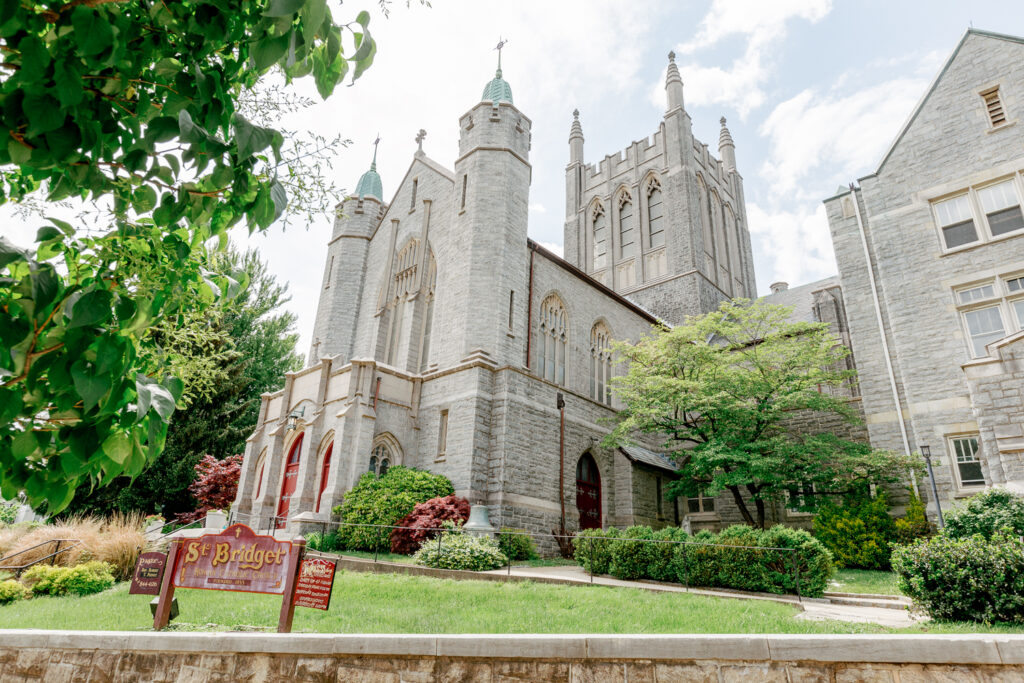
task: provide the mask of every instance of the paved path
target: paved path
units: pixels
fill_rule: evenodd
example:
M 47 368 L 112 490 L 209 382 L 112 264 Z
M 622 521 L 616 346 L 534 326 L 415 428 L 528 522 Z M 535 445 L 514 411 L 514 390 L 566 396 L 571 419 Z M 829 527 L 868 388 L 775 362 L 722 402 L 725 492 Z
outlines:
M 918 622 L 906 609 L 894 609 L 890 606 L 884 607 L 844 604 L 828 599 L 804 598 L 801 602 L 796 596 L 696 588 L 687 588 L 679 584 L 648 581 L 626 581 L 607 576 L 592 577 L 579 566 L 555 566 L 551 567 L 513 567 L 510 573 L 513 577 L 540 578 L 550 581 L 555 580 L 567 583 L 590 583 L 607 586 L 636 588 L 654 591 L 675 592 L 687 592 L 693 594 L 738 599 L 774 601 L 802 607 L 803 611 L 797 618 L 817 620 L 835 620 L 862 623 L 876 623 L 887 627 L 900 628 L 913 626 Z M 483 573 L 494 574 L 509 574 L 507 568 Z M 892 602 L 906 604 L 904 599 L 894 598 Z

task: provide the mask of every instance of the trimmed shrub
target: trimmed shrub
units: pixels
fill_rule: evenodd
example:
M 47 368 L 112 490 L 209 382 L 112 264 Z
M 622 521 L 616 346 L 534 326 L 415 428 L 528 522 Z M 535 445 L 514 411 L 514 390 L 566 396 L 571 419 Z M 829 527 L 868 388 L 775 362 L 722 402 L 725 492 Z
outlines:
M 934 534 L 934 528 L 927 519 L 924 505 L 920 498 L 911 490 L 909 502 L 906 507 L 905 516 L 894 521 L 894 542 L 899 545 L 909 545 L 919 539 L 930 537 Z
M 612 554 L 612 548 L 617 541 L 613 540 L 621 535 L 617 528 L 612 527 L 605 529 L 590 529 L 582 530 L 576 534 L 573 541 L 574 551 L 574 559 L 586 571 L 601 575 L 610 573 Z
M 440 544 L 434 542 L 426 544 L 413 556 L 416 564 L 432 568 L 479 571 L 496 569 L 506 565 L 508 561 L 506 556 L 501 552 L 496 541 L 488 537 L 477 537 L 458 531 L 448 531 L 441 536 Z
M 28 597 L 32 593 L 19 582 L 15 580 L 5 580 L 0 582 L 0 605 L 5 605 Z
M 830 501 L 821 506 L 813 520 L 814 536 L 832 552 L 835 566 L 840 568 L 847 567 L 867 569 L 888 569 L 891 543 L 896 538 L 895 523 L 889 513 L 886 499 L 884 494 L 875 497 L 849 500 L 840 506 Z
M 416 505 L 410 513 L 399 520 L 395 525 L 401 527 L 414 527 L 414 529 L 395 529 L 390 532 L 390 552 L 402 554 L 412 554 L 420 548 L 424 541 L 434 538 L 446 520 L 460 525 L 468 520 L 470 513 L 470 505 L 467 499 L 451 495 L 444 497 L 434 498 Z
M 994 535 L 1001 533 L 1017 536 L 1024 536 L 1024 497 L 1018 496 L 1005 489 L 993 488 L 972 497 L 962 504 L 958 505 L 945 515 L 945 525 L 944 534 L 954 538 L 965 538 L 980 534 L 986 539 L 992 539 Z
M 499 549 L 512 561 L 532 560 L 539 557 L 532 537 L 526 534 L 525 529 L 502 527 L 499 532 L 498 539 Z
M 109 589 L 115 582 L 110 565 L 104 562 L 92 561 L 72 567 L 65 567 L 45 565 L 37 565 L 30 568 L 23 574 L 22 581 L 37 595 L 50 595 L 57 596 L 69 594 L 78 595 L 87 595 Z
M 690 541 L 690 538 L 683 529 L 676 527 L 666 527 L 653 533 L 654 540 L 664 542 L 649 544 L 648 556 L 649 562 L 646 574 L 649 579 L 660 581 L 676 581 L 676 569 L 674 565 L 674 557 L 678 544 L 667 541 Z
M 800 594 L 812 597 L 822 596 L 832 572 L 832 555 L 825 546 L 804 530 L 792 529 L 780 525 L 764 531 L 741 525 L 737 525 L 723 530 L 720 534 L 702 533 L 694 537 L 690 544 L 676 547 L 673 563 L 677 581 L 696 586 L 719 587 L 761 592 L 782 593 L 796 593 L 796 569 L 799 569 Z M 796 552 L 774 550 L 770 548 L 792 549 Z
M 392 466 L 381 478 L 370 472 L 365 473 L 353 489 L 345 494 L 341 505 L 334 508 L 333 513 L 340 515 L 342 523 L 393 526 L 403 517 L 411 512 L 417 504 L 436 498 L 452 495 L 454 491 L 452 484 L 446 477 L 402 466 Z M 341 547 L 348 549 L 371 550 L 377 549 L 384 550 L 390 546 L 390 535 L 387 530 L 370 527 L 341 526 L 338 533 Z
M 895 548 L 892 557 L 893 570 L 897 573 L 899 589 L 933 618 L 943 620 L 1024 623 L 1024 543 L 1018 538 L 995 535 L 990 541 L 980 535 L 967 538 L 957 538 L 941 534 L 929 540 Z
M 644 540 L 654 540 L 654 531 L 648 526 L 639 525 L 629 527 L 622 532 L 620 539 L 611 548 L 611 564 L 609 573 L 616 578 L 626 580 L 633 580 L 650 578 L 649 569 L 655 558 L 656 553 L 654 548 L 655 544 L 642 542 Z

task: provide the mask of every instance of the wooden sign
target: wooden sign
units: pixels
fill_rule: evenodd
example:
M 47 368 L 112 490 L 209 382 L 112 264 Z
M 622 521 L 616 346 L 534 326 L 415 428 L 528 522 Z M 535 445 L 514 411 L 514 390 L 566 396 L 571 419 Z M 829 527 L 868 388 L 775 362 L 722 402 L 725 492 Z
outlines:
M 146 552 L 139 555 L 129 590 L 129 594 L 159 595 L 163 574 L 167 560 L 167 554 L 159 552 Z
M 299 606 L 324 610 L 328 610 L 332 591 L 336 568 L 336 561 L 323 558 L 306 558 L 301 563 L 294 595 L 294 605 Z
M 175 563 L 172 581 L 175 587 L 276 594 L 280 595 L 285 592 L 290 556 L 293 550 L 292 542 L 276 540 L 273 536 L 256 534 L 247 526 L 237 523 L 219 533 L 184 540 Z

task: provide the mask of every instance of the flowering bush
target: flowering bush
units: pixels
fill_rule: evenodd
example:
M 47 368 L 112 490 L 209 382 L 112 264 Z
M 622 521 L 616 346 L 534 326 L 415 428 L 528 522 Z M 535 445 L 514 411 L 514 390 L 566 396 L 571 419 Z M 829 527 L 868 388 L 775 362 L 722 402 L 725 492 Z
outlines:
M 899 589 L 935 619 L 998 622 L 1024 623 L 1024 543 L 1017 537 L 995 535 L 991 540 L 978 535 L 967 538 L 957 538 L 942 533 L 934 538 L 895 548 L 892 557 L 893 570 L 897 573 Z
M 390 548 L 392 553 L 412 554 L 427 540 L 435 538 L 444 521 L 450 521 L 459 524 L 466 522 L 470 514 L 470 505 L 467 499 L 452 495 L 444 497 L 434 498 L 424 502 L 416 504 L 412 511 L 395 524 L 399 527 L 413 527 L 408 529 L 393 529 L 390 536 Z
M 29 597 L 30 591 L 16 580 L 5 580 L 0 582 L 0 605 L 4 605 Z
M 1024 535 L 1024 497 L 1016 495 L 1005 489 L 994 488 L 976 495 L 946 514 L 944 534 L 956 538 L 964 538 L 979 534 L 989 540 L 998 533 L 1019 536 Z
M 476 537 L 460 531 L 452 530 L 451 522 L 445 522 L 446 528 L 451 530 L 442 534 L 439 543 L 432 542 L 426 544 L 413 556 L 416 564 L 432 568 L 479 571 L 496 569 L 506 565 L 508 560 L 494 539 L 487 537 Z
M 211 510 L 228 509 L 236 497 L 243 455 L 229 456 L 223 460 L 219 460 L 208 454 L 194 467 L 197 477 L 187 488 L 200 505 L 194 512 L 177 514 L 176 521 L 190 523 L 201 519 Z

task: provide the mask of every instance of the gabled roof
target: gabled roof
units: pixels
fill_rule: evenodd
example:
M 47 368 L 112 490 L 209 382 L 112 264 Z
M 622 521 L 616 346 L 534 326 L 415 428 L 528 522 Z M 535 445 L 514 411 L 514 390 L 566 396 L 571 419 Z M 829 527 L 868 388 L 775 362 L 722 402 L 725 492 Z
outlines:
M 972 35 L 1024 44 L 1024 37 L 1013 36 L 999 33 L 970 28 L 964 34 L 922 97 L 915 106 L 912 112 L 887 150 L 873 175 L 880 173 L 883 167 L 909 129 L 964 45 L 968 38 Z
M 620 451 L 632 462 L 645 464 L 660 469 L 675 473 L 678 468 L 668 457 L 638 446 L 621 446 Z

